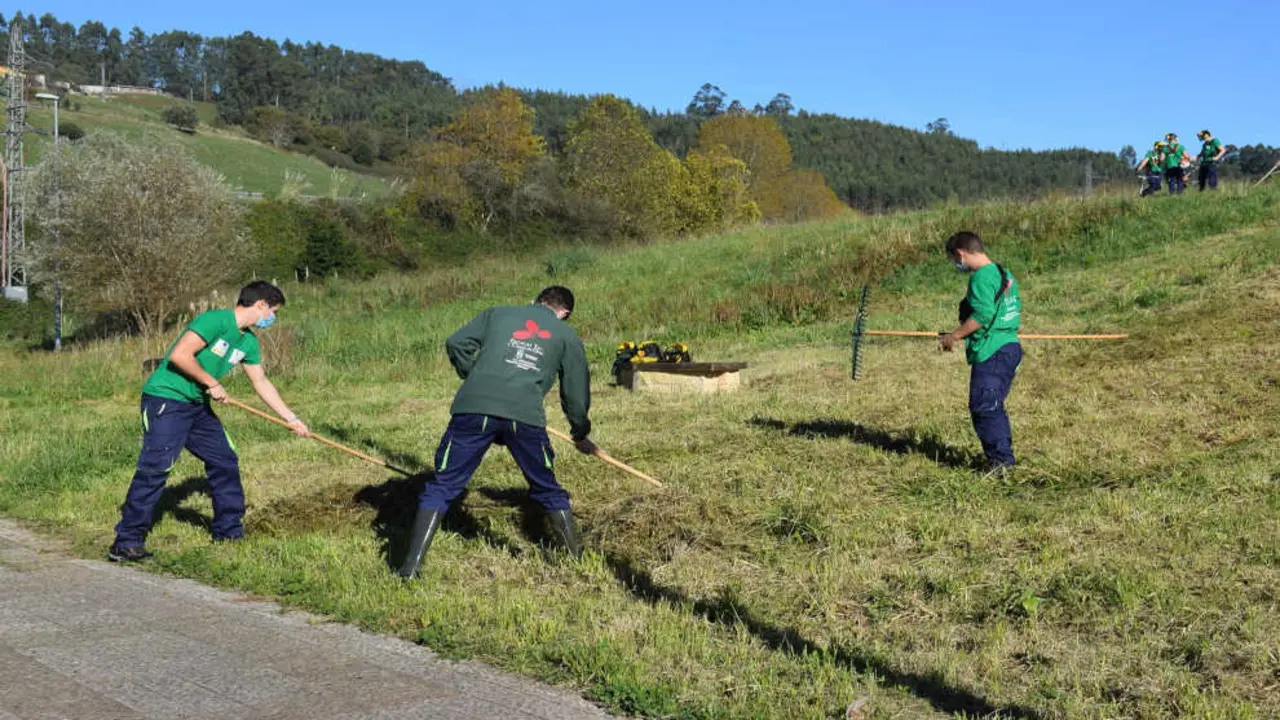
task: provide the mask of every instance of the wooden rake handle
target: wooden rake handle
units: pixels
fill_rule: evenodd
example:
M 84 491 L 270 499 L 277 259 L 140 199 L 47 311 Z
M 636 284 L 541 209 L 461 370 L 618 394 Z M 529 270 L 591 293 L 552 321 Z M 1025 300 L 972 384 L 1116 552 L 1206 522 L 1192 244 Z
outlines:
M 618 468 L 639 478 L 657 487 L 665 487 L 662 483 L 654 478 L 646 474 L 639 471 L 632 467 L 613 458 L 597 447 L 593 454 L 606 463 Z M 548 433 L 564 441 L 572 443 L 574 442 L 570 436 L 551 427 L 546 428 Z
M 1019 339 L 1058 340 L 1114 340 L 1127 339 L 1129 334 L 1026 334 L 1018 333 Z M 919 331 L 863 330 L 861 334 L 875 336 L 916 337 L 923 337 L 936 338 L 945 333 Z
M 413 476 L 411 472 L 397 467 L 379 459 L 321 436 L 312 432 L 310 438 L 335 449 L 405 476 Z M 261 418 L 291 430 L 291 426 L 286 422 L 250 406 L 231 398 L 227 398 L 227 404 L 234 406 Z

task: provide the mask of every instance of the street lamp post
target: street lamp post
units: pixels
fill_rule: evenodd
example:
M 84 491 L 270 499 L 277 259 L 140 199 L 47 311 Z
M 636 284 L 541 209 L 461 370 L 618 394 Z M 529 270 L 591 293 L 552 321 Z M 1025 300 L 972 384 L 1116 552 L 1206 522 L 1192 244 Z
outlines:
M 55 209 L 54 229 L 55 245 L 54 274 L 54 352 L 60 352 L 62 344 L 62 319 L 63 311 L 60 279 L 61 245 L 60 212 L 60 180 L 58 168 L 55 164 L 55 191 L 54 195 Z M 55 156 L 59 148 L 60 139 L 59 126 L 59 114 L 60 96 L 49 93 L 38 93 L 35 98 L 45 100 L 52 100 L 54 104 L 54 140 Z

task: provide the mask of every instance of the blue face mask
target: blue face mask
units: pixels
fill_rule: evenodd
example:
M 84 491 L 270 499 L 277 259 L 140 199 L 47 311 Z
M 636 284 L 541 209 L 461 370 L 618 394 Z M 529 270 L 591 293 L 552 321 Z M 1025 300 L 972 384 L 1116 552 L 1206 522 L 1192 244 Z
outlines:
M 954 262 L 954 266 L 958 272 L 965 273 L 971 272 L 971 268 L 970 268 L 961 262 Z
M 267 328 L 273 324 L 276 318 L 275 313 L 270 311 L 268 315 L 256 321 L 255 326 L 262 329 Z

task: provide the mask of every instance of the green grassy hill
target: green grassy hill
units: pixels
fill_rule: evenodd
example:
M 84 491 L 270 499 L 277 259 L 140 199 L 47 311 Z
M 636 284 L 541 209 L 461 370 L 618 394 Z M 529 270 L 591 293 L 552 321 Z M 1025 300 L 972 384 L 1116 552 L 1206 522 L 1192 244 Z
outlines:
M 299 178 L 306 184 L 301 194 L 342 197 L 380 196 L 390 191 L 386 178 L 330 168 L 311 156 L 286 151 L 251 139 L 236 127 L 215 127 L 216 110 L 212 104 L 196 103 L 201 123 L 195 135 L 183 133 L 163 123 L 163 109 L 182 102 L 168 97 L 141 95 L 123 95 L 104 100 L 90 97 L 71 96 L 62 104 L 60 123 L 74 123 L 87 132 L 105 130 L 136 138 L 148 131 L 168 136 L 189 150 L 196 160 L 219 171 L 234 190 L 277 195 L 288 176 Z M 33 127 L 49 134 L 27 136 L 28 162 L 35 163 L 50 144 L 53 119 L 52 106 L 33 101 L 28 120 Z M 73 102 L 79 110 L 68 109 Z
M 593 360 L 597 441 L 610 452 L 667 482 L 658 491 L 561 446 L 559 466 L 592 552 L 580 563 L 540 552 L 519 474 L 502 452 L 493 452 L 430 552 L 420 581 L 407 585 L 390 576 L 414 505 L 415 485 L 229 408 L 220 412 L 241 454 L 249 506 L 245 543 L 212 546 L 199 463 L 185 456 L 175 469 L 164 515 L 150 539 L 157 569 L 252 592 L 576 689 L 617 712 L 662 718 L 842 717 L 848 704 L 866 697 L 868 717 L 1143 718 L 1264 718 L 1280 716 L 1280 423 L 1280 190 L 1232 187 L 1215 195 L 1139 200 L 1131 197 L 988 205 L 830 224 L 758 229 L 694 241 L 607 252 L 571 247 L 533 257 L 488 259 L 418 275 L 285 288 L 291 302 L 263 338 L 269 373 L 313 429 L 413 468 L 428 469 L 457 381 L 441 351 L 445 336 L 487 304 L 524 302 L 553 276 L 580 294 L 575 319 Z M 68 536 L 87 557 L 103 555 L 136 459 L 140 360 L 163 352 L 166 337 L 102 342 L 58 356 L 10 348 L 0 353 L 0 511 Z M 1024 342 L 1027 354 L 1009 403 L 1021 466 L 1006 479 L 975 473 L 963 356 L 938 353 L 929 341 L 870 339 L 864 380 L 849 380 L 848 336 L 857 290 L 868 279 L 876 288 L 870 328 L 948 329 L 964 284 L 938 248 L 950 231 L 978 230 L 1022 284 L 1026 332 L 1130 332 L 1120 343 Z M 697 359 L 748 361 L 748 385 L 735 394 L 691 398 L 639 396 L 609 386 L 607 370 L 617 341 L 642 338 L 689 341 Z M 248 384 L 236 377 L 227 387 L 246 399 Z

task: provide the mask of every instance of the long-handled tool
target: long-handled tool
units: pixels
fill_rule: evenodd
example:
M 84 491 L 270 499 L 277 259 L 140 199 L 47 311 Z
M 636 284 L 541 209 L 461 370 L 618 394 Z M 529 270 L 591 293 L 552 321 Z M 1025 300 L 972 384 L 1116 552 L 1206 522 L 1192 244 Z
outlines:
M 851 376 L 853 380 L 860 380 L 862 374 L 863 336 L 875 336 L 937 338 L 946 333 L 919 331 L 866 330 L 865 326 L 868 313 L 869 285 L 863 285 L 851 339 L 852 361 Z M 1032 340 L 1120 340 L 1129 338 L 1128 334 L 1053 334 L 1019 333 L 1017 338 Z
M 406 476 L 413 476 L 412 472 L 399 468 L 384 461 L 311 432 L 311 438 L 328 446 L 366 461 Z M 603 461 L 636 476 L 658 487 L 664 487 L 661 482 L 613 458 L 598 448 L 594 454 Z M 227 403 L 273 423 L 292 430 L 288 423 L 229 397 Z M 571 437 L 552 428 L 546 428 L 549 433 L 568 442 L 573 442 Z
M 602 450 L 596 448 L 593 454 L 606 463 L 623 470 L 657 487 L 665 487 L 662 483 L 654 478 L 633 468 L 632 467 L 613 458 Z M 552 428 L 546 428 L 548 433 L 560 439 L 571 443 L 575 441 L 568 435 Z
M 1271 175 L 1275 173 L 1277 169 L 1280 169 L 1280 162 L 1279 162 L 1269 170 L 1260 180 L 1255 183 L 1255 187 L 1261 184 L 1271 177 Z
M 335 449 L 405 476 L 411 476 L 415 473 L 397 467 L 377 458 L 323 437 L 311 432 L 310 438 Z M 227 403 L 285 428 L 292 429 L 290 425 L 284 421 L 229 397 Z
M 1129 334 L 1054 334 L 1018 333 L 1018 339 L 1063 340 L 1110 340 L 1127 339 Z M 946 333 L 922 331 L 891 331 L 863 330 L 862 335 L 904 337 L 923 337 L 936 338 Z

